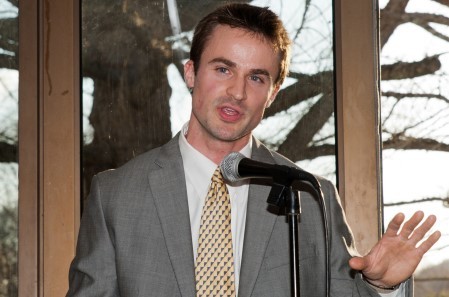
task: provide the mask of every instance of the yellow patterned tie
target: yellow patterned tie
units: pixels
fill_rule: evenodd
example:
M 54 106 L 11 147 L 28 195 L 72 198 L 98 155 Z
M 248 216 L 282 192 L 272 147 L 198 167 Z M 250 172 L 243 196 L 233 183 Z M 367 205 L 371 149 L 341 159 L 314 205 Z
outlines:
M 202 212 L 199 237 L 198 252 L 195 269 L 197 297 L 235 296 L 234 261 L 233 255 L 231 225 L 231 208 L 228 190 L 225 184 L 219 166 L 213 174 L 211 183 L 204 207 Z

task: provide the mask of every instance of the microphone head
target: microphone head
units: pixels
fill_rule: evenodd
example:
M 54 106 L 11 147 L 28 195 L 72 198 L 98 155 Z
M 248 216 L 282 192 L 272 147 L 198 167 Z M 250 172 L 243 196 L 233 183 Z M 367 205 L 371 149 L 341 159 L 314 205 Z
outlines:
M 246 157 L 242 154 L 238 152 L 232 152 L 226 156 L 222 161 L 220 165 L 220 169 L 224 179 L 229 182 L 234 182 L 238 181 L 243 178 L 239 175 L 238 167 L 241 160 L 245 158 Z

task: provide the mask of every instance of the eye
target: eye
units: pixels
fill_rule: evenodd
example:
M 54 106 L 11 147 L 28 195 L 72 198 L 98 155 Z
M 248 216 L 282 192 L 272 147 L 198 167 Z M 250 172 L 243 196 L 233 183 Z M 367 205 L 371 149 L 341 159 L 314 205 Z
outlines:
M 229 71 L 227 68 L 223 67 L 217 67 L 216 70 L 217 72 L 225 74 L 230 72 Z
M 255 75 L 251 75 L 250 78 L 250 80 L 260 83 L 264 83 L 264 80 L 259 76 Z

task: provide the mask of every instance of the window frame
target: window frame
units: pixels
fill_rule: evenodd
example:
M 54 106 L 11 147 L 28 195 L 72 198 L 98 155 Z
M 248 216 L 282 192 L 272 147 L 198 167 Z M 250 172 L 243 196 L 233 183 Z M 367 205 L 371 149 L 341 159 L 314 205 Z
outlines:
M 68 267 L 74 255 L 80 212 L 80 59 L 79 55 L 80 35 L 80 12 L 78 0 L 39 0 L 35 1 L 19 1 L 19 171 L 19 296 L 65 296 L 68 284 Z
M 380 237 L 382 228 L 382 185 L 380 120 L 379 27 L 379 10 L 378 1 L 336 0 L 335 5 L 336 87 L 337 135 L 337 154 L 338 188 L 346 213 L 348 222 L 352 229 L 357 247 L 361 254 L 367 253 Z

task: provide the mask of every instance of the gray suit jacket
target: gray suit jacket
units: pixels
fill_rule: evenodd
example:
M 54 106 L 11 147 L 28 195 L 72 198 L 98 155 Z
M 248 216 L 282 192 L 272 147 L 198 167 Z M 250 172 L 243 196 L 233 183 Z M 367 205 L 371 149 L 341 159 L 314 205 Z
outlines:
M 139 156 L 118 169 L 101 173 L 93 179 L 91 191 L 81 222 L 76 255 L 70 269 L 70 287 L 67 296 L 102 297 L 172 296 L 195 297 L 194 264 L 184 171 L 177 136 L 165 145 Z M 266 200 L 271 188 L 265 184 L 255 184 L 252 180 L 249 191 L 245 237 L 240 278 L 239 297 L 253 296 L 262 297 L 290 297 L 290 266 L 288 236 L 288 223 L 282 209 L 267 206 Z M 367 286 L 357 273 L 349 268 L 348 261 L 355 252 L 352 235 L 348 227 L 335 189 L 330 182 L 320 179 L 326 199 L 329 219 L 331 246 L 331 296 L 379 296 L 376 292 Z M 315 192 L 306 184 L 302 184 L 300 197 L 302 206 L 299 231 L 300 235 L 300 285 L 301 297 L 325 296 L 324 249 L 324 235 L 321 211 Z M 252 158 L 263 162 L 295 165 L 283 157 L 270 151 L 254 139 Z

